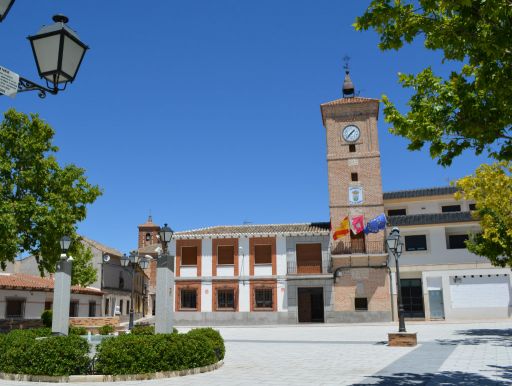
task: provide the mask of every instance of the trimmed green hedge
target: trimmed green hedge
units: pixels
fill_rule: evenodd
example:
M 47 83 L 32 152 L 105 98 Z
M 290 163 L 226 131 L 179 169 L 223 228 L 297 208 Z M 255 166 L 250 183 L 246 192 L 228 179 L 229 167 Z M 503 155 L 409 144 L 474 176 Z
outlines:
M 136 325 L 132 328 L 131 333 L 131 334 L 140 335 L 154 335 L 155 333 L 155 327 L 152 325 Z
M 110 325 L 106 324 L 108 325 L 101 326 L 98 330 L 99 334 L 102 335 L 107 335 L 114 332 L 115 330 L 114 326 Z
M 220 346 L 219 339 L 222 341 L 222 350 L 224 346 L 221 335 L 216 335 L 209 331 L 201 333 L 197 332 L 184 334 L 168 334 L 146 335 L 128 334 L 105 339 L 97 346 L 97 358 L 95 368 L 99 374 L 134 374 L 181 370 L 205 366 L 215 363 L 219 360 L 214 350 Z M 211 330 L 209 329 L 197 329 L 201 330 Z
M 81 326 L 70 326 L 69 329 L 69 335 L 87 335 L 87 330 L 85 327 Z
M 193 329 L 188 332 L 187 335 L 192 336 L 203 336 L 207 338 L 210 342 L 219 360 L 223 359 L 225 354 L 225 350 L 224 341 L 220 333 L 212 328 L 196 328 L 198 329 Z
M 4 336 L 0 341 L 0 372 L 37 375 L 46 375 L 55 376 L 75 374 L 84 374 L 89 370 L 90 360 L 88 356 L 89 350 L 89 345 L 87 341 L 77 335 L 63 336 L 51 336 L 51 329 L 33 329 L 29 330 L 15 330 Z
M 46 310 L 44 310 L 41 316 L 42 321 L 44 326 L 50 328 L 52 327 L 52 310 L 50 309 Z

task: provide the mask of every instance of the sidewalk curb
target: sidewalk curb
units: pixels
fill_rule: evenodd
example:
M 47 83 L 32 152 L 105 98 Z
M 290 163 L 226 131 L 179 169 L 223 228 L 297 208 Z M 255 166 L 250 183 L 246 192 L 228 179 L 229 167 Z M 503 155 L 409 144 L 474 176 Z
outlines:
M 209 372 L 218 369 L 224 364 L 222 360 L 214 364 L 206 366 L 190 369 L 175 371 L 162 372 L 143 374 L 121 375 L 81 375 L 59 376 L 30 375 L 22 374 L 18 374 L 0 373 L 0 379 L 3 380 L 18 381 L 41 382 L 66 383 L 97 382 L 119 382 L 141 380 L 148 380 L 172 378 Z

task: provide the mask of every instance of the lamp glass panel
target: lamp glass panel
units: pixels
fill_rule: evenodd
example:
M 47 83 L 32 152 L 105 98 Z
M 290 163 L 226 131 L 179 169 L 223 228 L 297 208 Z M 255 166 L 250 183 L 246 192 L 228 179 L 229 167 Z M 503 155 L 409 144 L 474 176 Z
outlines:
M 60 241 L 61 250 L 66 251 L 69 249 L 71 242 L 71 238 L 68 236 L 63 236 Z
M 147 269 L 149 264 L 149 260 L 145 258 L 142 258 L 139 263 L 140 267 L 143 269 Z
M 45 37 L 33 39 L 32 42 L 37 62 L 41 73 L 58 71 L 58 62 L 60 42 L 60 34 L 57 34 Z M 44 77 L 53 82 L 53 75 L 49 75 Z
M 0 0 L 0 20 L 4 17 L 7 10 L 10 6 L 10 5 L 13 0 Z
M 64 39 L 63 53 L 62 60 L 62 66 L 61 68 L 64 73 L 71 77 L 71 78 L 67 80 L 73 80 L 76 75 L 80 62 L 85 52 L 85 49 L 67 36 L 65 34 Z
M 124 267 L 128 266 L 130 259 L 127 255 L 123 255 L 120 260 L 121 261 L 121 265 Z
M 396 249 L 396 247 L 398 239 L 395 235 L 390 235 L 387 239 L 387 245 L 389 249 L 394 250 Z

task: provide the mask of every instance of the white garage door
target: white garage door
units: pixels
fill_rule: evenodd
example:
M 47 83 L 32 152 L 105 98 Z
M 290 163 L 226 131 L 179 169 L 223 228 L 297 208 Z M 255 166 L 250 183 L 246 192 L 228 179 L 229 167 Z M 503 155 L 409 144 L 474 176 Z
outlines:
M 509 277 L 502 275 L 482 275 L 482 277 L 479 275 L 466 275 L 465 277 L 459 276 L 457 280 L 455 277 L 450 277 L 451 308 L 457 308 L 508 307 L 510 303 L 510 294 Z

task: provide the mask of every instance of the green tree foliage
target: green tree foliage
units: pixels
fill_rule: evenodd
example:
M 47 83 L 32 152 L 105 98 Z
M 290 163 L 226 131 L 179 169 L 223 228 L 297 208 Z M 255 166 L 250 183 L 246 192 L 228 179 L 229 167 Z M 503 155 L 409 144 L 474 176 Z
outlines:
M 93 255 L 92 250 L 81 242 L 75 242 L 70 248 L 69 254 L 73 257 L 72 272 L 72 285 L 80 285 L 85 287 L 95 282 L 97 278 L 97 272 L 92 263 Z
M 391 132 L 409 139 L 409 150 L 420 150 L 426 143 L 430 143 L 430 155 L 442 165 L 450 165 L 453 159 L 466 149 L 472 149 L 478 154 L 486 151 L 497 160 L 512 160 L 512 5 L 510 0 L 373 0 L 364 14 L 356 19 L 355 28 L 359 30 L 374 29 L 380 36 L 379 47 L 383 50 L 399 49 L 406 43 L 410 43 L 417 37 L 423 38 L 425 49 L 443 52 L 443 61 L 449 61 L 459 69 L 445 78 L 437 76 L 429 66 L 416 75 L 399 74 L 399 80 L 403 87 L 412 89 L 415 93 L 408 102 L 410 111 L 403 115 L 387 97 L 383 95 L 385 119 L 393 125 Z
M 512 162 L 502 162 L 489 165 L 481 165 L 474 174 L 460 179 L 456 185 L 460 190 L 455 197 L 470 200 L 475 200 L 476 208 L 475 214 L 480 220 L 482 232 L 471 237 L 466 243 L 468 250 L 478 255 L 487 257 L 494 265 L 503 266 L 512 266 Z
M 59 241 L 62 235 L 67 234 L 77 241 L 76 223 L 86 218 L 86 205 L 94 202 L 101 193 L 99 186 L 89 184 L 82 169 L 72 164 L 60 167 L 55 157 L 58 148 L 51 144 L 55 131 L 35 114 L 27 115 L 11 109 L 4 114 L 4 119 L 0 124 L 0 267 L 5 270 L 5 263 L 14 261 L 17 255 L 25 253 L 34 255 L 42 272 L 47 271 L 52 272 L 60 256 Z

